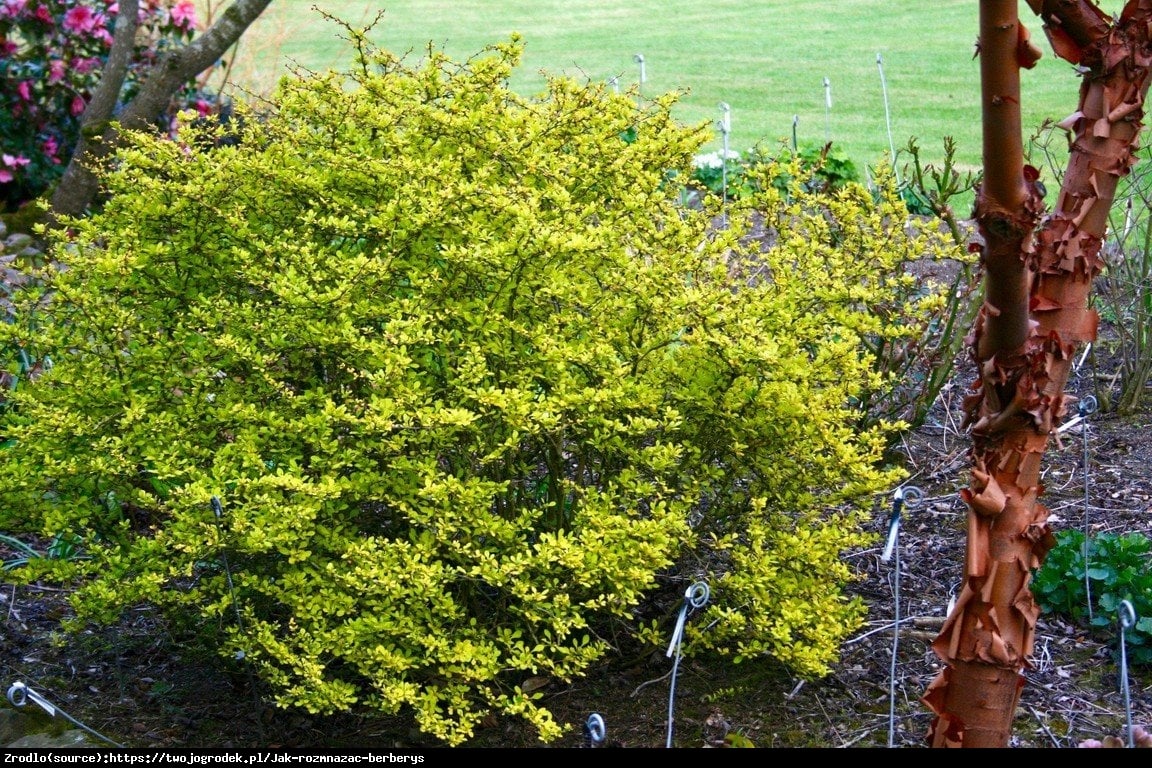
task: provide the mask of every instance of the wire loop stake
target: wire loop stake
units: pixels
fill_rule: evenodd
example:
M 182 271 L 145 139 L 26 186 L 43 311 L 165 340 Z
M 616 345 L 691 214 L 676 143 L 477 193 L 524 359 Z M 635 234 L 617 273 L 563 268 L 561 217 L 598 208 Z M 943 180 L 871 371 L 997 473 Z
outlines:
M 723 221 L 726 228 L 727 225 L 728 181 L 729 143 L 729 138 L 731 131 L 731 108 L 729 104 L 721 101 L 718 105 L 721 116 L 717 122 L 717 126 L 722 136 L 722 182 L 721 186 L 722 192 L 722 201 Z
M 904 507 L 911 509 L 918 505 L 923 496 L 923 491 L 915 486 L 905 486 L 897 489 L 894 494 L 893 508 L 889 518 L 888 535 L 885 548 L 881 557 L 882 562 L 887 562 L 892 556 L 895 549 L 901 517 L 901 512 Z
M 1136 626 L 1136 615 L 1132 603 L 1127 600 L 1122 600 L 1119 606 L 1119 615 L 1120 637 L 1119 645 L 1120 655 L 1120 678 L 1126 716 L 1127 734 L 1127 748 L 1135 748 L 1134 739 L 1126 650 L 1126 630 Z
M 23 682 L 17 681 L 10 686 L 7 692 L 7 698 L 12 705 L 18 708 L 23 707 L 30 701 L 38 706 L 51 717 L 60 716 L 81 729 L 107 743 L 119 748 L 125 748 L 123 745 L 101 734 L 73 717 L 53 704 L 34 690 L 26 686 Z
M 221 548 L 221 561 L 224 567 L 226 581 L 235 613 L 238 628 L 243 635 L 245 633 L 243 621 L 236 595 L 232 574 L 228 560 L 226 551 Z M 222 526 L 223 518 L 223 506 L 218 496 L 212 496 L 210 502 L 218 526 Z M 234 656 L 238 660 L 243 660 L 246 655 L 245 651 L 239 649 Z
M 1090 524 L 1089 461 L 1088 428 L 1087 417 L 1096 411 L 1098 406 L 1096 398 L 1090 394 L 1080 400 L 1077 406 L 1079 420 L 1084 422 L 1081 429 L 1082 439 L 1082 464 L 1084 499 L 1083 530 L 1083 550 L 1085 581 L 1085 590 L 1089 623 L 1093 617 L 1093 600 L 1089 573 L 1090 567 L 1090 541 L 1091 533 Z
M 829 77 L 824 77 L 823 82 L 825 97 L 825 144 L 831 142 L 830 133 L 830 115 L 832 107 L 831 85 Z
M 880 52 L 877 52 L 876 61 L 879 70 L 882 93 L 884 105 L 885 117 L 891 157 L 890 161 L 898 184 L 900 183 L 900 176 L 898 167 L 896 163 L 896 151 L 893 138 L 890 109 L 889 104 L 887 85 L 885 76 L 882 56 Z
M 231 601 L 234 609 L 238 631 L 244 639 L 248 638 L 234 584 L 232 573 L 225 548 L 221 547 L 220 554 Z M 253 711 L 258 714 L 255 720 L 258 732 L 263 739 L 263 727 L 259 714 L 262 709 L 257 687 L 257 678 L 252 667 L 248 665 L 248 672 L 253 697 L 254 707 Z M 224 512 L 222 502 L 218 496 L 214 495 L 209 499 L 219 532 L 224 536 Z M 244 661 L 247 657 L 247 652 L 242 648 L 235 651 L 234 658 L 238 661 Z
M 898 651 L 900 617 L 900 565 L 898 539 L 902 510 L 906 508 L 911 509 L 919 505 L 925 493 L 917 486 L 903 486 L 896 489 L 893 496 L 893 507 L 889 517 L 887 543 L 881 559 L 885 563 L 895 554 L 893 583 L 894 605 L 893 640 L 891 652 L 890 673 L 890 689 L 889 693 L 890 705 L 888 748 L 894 747 L 896 666 Z
M 585 743 L 587 747 L 594 748 L 602 746 L 606 738 L 606 725 L 602 716 L 597 713 L 591 713 L 584 724 Z
M 671 675 L 666 747 L 672 748 L 673 720 L 676 674 L 681 656 L 680 651 L 685 623 L 689 613 L 706 605 L 710 596 L 710 590 L 706 583 L 701 581 L 693 583 L 685 592 L 684 601 L 677 619 L 670 644 L 666 656 L 675 658 Z

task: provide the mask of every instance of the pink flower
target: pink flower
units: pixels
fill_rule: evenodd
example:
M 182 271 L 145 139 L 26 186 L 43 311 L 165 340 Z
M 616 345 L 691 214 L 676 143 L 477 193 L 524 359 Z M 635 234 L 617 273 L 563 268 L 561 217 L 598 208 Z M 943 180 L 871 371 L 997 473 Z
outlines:
M 0 56 L 8 57 L 15 53 L 18 49 L 18 45 L 14 42 L 6 39 L 0 42 Z
M 63 26 L 66 31 L 76 34 L 91 33 L 99 24 L 99 18 L 88 6 L 74 6 L 65 13 Z
M 72 67 L 74 72 L 79 75 L 87 74 L 101 65 L 101 61 L 95 57 L 86 57 L 74 61 Z
M 197 99 L 195 102 L 194 107 L 201 116 L 210 116 L 213 112 L 213 104 L 205 99 Z
M 86 107 L 86 103 L 83 97 L 78 95 L 73 98 L 70 107 L 70 112 L 72 116 L 77 116 L 84 112 Z
M 53 20 L 50 10 L 44 5 L 39 5 L 34 12 L 34 17 L 38 20 L 48 25 L 53 25 Z
M 195 4 L 190 0 L 182 0 L 171 8 L 170 15 L 173 25 L 178 28 L 189 30 L 194 29 L 197 23 Z
M 31 82 L 26 80 L 20 82 L 17 86 L 17 91 L 20 97 L 25 101 L 31 101 Z
M 27 0 L 4 0 L 0 7 L 0 17 L 4 17 L 15 18 L 26 10 Z
M 54 164 L 59 165 L 61 161 L 58 155 L 59 151 L 59 144 L 54 137 L 49 136 L 41 143 L 41 148 L 45 156 L 49 158 Z
M 15 169 L 26 166 L 30 163 L 30 159 L 17 155 L 15 156 L 5 153 L 0 156 L 0 161 L 5 167 L 0 168 L 0 183 L 7 183 L 12 181 L 15 177 L 14 173 L 8 169 Z
M 65 61 L 58 59 L 53 59 L 49 62 L 48 75 L 48 83 L 55 83 L 60 82 L 64 78 L 66 71 Z

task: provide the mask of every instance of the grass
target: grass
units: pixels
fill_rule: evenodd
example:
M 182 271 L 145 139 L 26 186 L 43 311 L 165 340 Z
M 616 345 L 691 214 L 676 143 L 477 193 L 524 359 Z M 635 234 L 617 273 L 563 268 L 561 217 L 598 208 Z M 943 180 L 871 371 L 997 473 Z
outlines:
M 311 70 L 342 69 L 351 64 L 350 49 L 339 26 L 322 18 L 315 7 L 357 26 L 370 23 L 382 7 L 384 13 L 370 37 L 378 46 L 419 57 L 432 44 L 461 61 L 518 31 L 526 43 L 525 61 L 510 85 L 523 94 L 537 93 L 545 81 L 540 71 L 605 82 L 617 76 L 622 88 L 639 85 L 638 53 L 644 56 L 643 94 L 683 91 L 678 116 L 687 123 L 718 121 L 721 101 L 731 106 L 730 148 L 742 152 L 758 143 L 792 142 L 793 126 L 800 144 L 836 142 L 862 172 L 896 150 L 898 166 L 909 139 L 916 138 L 926 162 L 940 162 L 945 135 L 955 138 L 958 163 L 974 171 L 982 166 L 978 61 L 973 58 L 978 28 L 978 3 L 968 0 L 839 0 L 835 5 L 807 0 L 630 0 L 388 0 L 286 0 L 272 4 L 242 42 L 233 66 L 233 78 L 244 87 L 263 94 L 292 63 Z M 1047 119 L 1060 120 L 1076 108 L 1080 81 L 1069 64 L 1057 59 L 1046 44 L 1039 20 L 1022 4 L 1021 18 L 1046 54 L 1035 69 L 1023 72 L 1024 132 L 1033 132 Z M 829 79 L 832 107 L 827 107 L 824 77 Z M 201 5 L 223 6 L 223 0 L 201 0 Z M 708 149 L 722 146 L 717 131 Z

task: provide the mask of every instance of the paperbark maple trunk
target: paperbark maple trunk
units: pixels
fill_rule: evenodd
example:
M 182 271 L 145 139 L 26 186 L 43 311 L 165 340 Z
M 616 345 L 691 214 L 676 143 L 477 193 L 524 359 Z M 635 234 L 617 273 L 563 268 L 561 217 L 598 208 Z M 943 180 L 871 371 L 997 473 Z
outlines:
M 1038 56 L 1017 16 L 1017 0 L 980 0 L 980 45 L 985 174 L 975 204 L 987 296 L 967 341 L 979 374 L 964 407 L 972 442 L 970 485 L 961 494 L 969 508 L 962 592 L 932 647 L 946 665 L 925 692 L 923 701 L 935 714 L 928 738 L 932 747 L 1006 747 L 1032 649 L 1039 610 L 1029 587 L 1031 572 L 1042 563 L 1053 541 L 1041 495 L 1040 467 L 1049 439 L 1072 398 L 1064 393 L 1077 347 L 1095 339 L 1098 318 L 1087 302 L 1093 281 L 1103 265 L 1099 254 L 1118 180 L 1129 172 L 1143 118 L 1151 52 L 1152 0 L 1129 0 L 1115 21 L 1088 0 L 1027 0 L 1041 18 L 1054 53 L 1078 66 L 1082 76 L 1079 107 L 1061 126 L 1071 133 L 1069 161 L 1054 211 L 1044 216 L 1037 171 L 1023 164 L 1020 116 L 1020 67 L 1031 67 Z

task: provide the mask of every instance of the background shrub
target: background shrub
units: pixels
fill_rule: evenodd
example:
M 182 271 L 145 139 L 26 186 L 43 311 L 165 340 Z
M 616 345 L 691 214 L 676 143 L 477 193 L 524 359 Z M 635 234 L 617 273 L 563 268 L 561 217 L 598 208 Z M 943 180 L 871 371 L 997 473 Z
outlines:
M 101 76 L 111 48 L 116 11 L 115 0 L 0 0 L 0 129 L 0 211 L 13 210 L 44 192 L 61 177 L 78 141 L 81 117 Z M 197 26 L 195 4 L 189 0 L 141 0 L 138 33 L 120 98 L 129 101 L 150 69 L 168 48 L 188 43 Z M 155 116 L 157 125 L 166 132 L 177 111 L 191 106 L 205 115 L 216 111 L 217 94 L 193 80 L 180 89 L 167 112 Z
M 54 241 L 55 265 L 20 293 L 0 342 L 55 361 L 33 384 L 16 389 L 4 427 L 14 440 L 0 468 L 0 525 L 83 540 L 83 557 L 30 559 L 25 576 L 75 581 L 78 622 L 112 620 L 127 606 L 150 601 L 197 623 L 206 641 L 254 666 L 282 704 L 324 713 L 355 707 L 412 713 L 420 728 L 452 745 L 462 743 L 488 711 L 524 717 L 549 741 L 560 729 L 522 684 L 531 675 L 570 681 L 630 638 L 665 646 L 674 616 L 655 614 L 700 577 L 713 584 L 708 619 L 692 625 L 688 651 L 773 656 L 804 677 L 823 675 L 865 610 L 842 589 L 853 577 L 841 553 L 868 540 L 860 524 L 872 498 L 901 477 L 880 461 L 892 422 L 857 428 L 861 390 L 882 385 L 863 338 L 885 327 L 871 311 L 901 280 L 857 279 L 930 248 L 931 242 L 896 226 L 882 240 L 857 240 L 858 222 L 904 221 L 902 205 L 890 184 L 879 201 L 857 187 L 804 211 L 800 168 L 788 195 L 770 187 L 716 229 L 716 207 L 686 211 L 666 179 L 668 168 L 686 171 L 706 132 L 671 119 L 671 95 L 648 102 L 557 77 L 537 100 L 516 96 L 505 85 L 522 52 L 516 38 L 460 65 L 433 50 L 415 67 L 351 34 L 358 53 L 354 71 L 285 79 L 265 116 L 238 121 L 237 143 L 217 147 L 190 124 L 175 142 L 137 134 L 107 179 L 109 203 Z M 748 236 L 755 218 L 790 222 L 773 249 Z
M 737 152 L 730 150 L 726 153 L 722 150 L 699 154 L 694 157 L 689 187 L 696 190 L 731 199 L 755 193 L 766 181 L 781 191 L 787 191 L 792 177 L 788 173 L 790 159 L 797 159 L 806 188 L 812 191 L 829 192 L 840 190 L 849 184 L 861 182 L 859 173 L 844 151 L 835 145 L 829 143 L 818 147 L 807 143 L 797 150 L 784 146 L 772 148 L 765 144 L 755 146 L 743 157 Z M 777 175 L 764 177 L 762 166 L 772 167 Z

